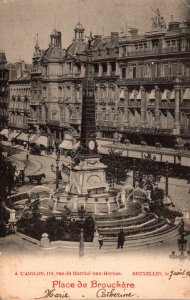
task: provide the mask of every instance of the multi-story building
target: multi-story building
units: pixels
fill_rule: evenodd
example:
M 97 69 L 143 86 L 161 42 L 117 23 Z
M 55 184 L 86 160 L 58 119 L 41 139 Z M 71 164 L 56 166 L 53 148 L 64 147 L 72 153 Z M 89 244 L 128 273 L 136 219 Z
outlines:
M 8 86 L 9 72 L 7 67 L 7 63 L 6 56 L 4 51 L 0 51 L 0 129 L 4 128 L 7 126 L 8 118 Z
M 125 142 L 144 145 L 173 147 L 177 144 L 184 144 L 187 148 L 190 141 L 190 21 L 185 21 L 181 23 L 171 20 L 167 26 L 158 9 L 152 21 L 152 29 L 143 35 L 138 35 L 138 29 L 132 28 L 125 32 L 112 32 L 110 37 L 95 36 L 90 40 L 96 85 L 96 119 L 99 136 L 112 138 L 118 137 Z M 51 43 L 47 50 L 41 51 L 37 42 L 35 49 L 31 79 L 32 94 L 30 104 L 32 111 L 28 124 L 39 131 L 47 133 L 50 144 L 62 141 L 64 132 L 70 128 L 80 132 L 82 93 L 81 81 L 84 77 L 85 67 L 85 50 L 87 45 L 84 40 L 84 29 L 80 23 L 74 29 L 75 36 L 73 42 L 66 50 L 62 49 L 61 38 L 61 33 L 55 30 L 51 33 Z
M 28 126 L 28 118 L 30 113 L 30 109 L 29 102 L 31 95 L 31 90 L 30 77 L 31 65 L 25 64 L 25 62 L 24 61 L 20 61 L 14 64 L 9 64 L 9 70 L 10 74 L 9 83 L 9 105 L 8 109 L 9 113 L 9 119 L 8 124 L 9 128 L 14 129 L 19 129 L 23 131 L 27 130 Z
M 118 103 L 123 102 L 122 120 L 119 124 L 123 137 L 133 143 L 143 143 L 154 146 L 157 142 L 169 147 L 183 141 L 179 137 L 184 138 L 184 145 L 190 143 L 187 137 L 190 136 L 190 66 L 189 62 L 190 54 L 190 22 L 186 21 L 182 23 L 171 21 L 168 25 L 167 30 L 165 23 L 158 10 L 155 18 L 153 18 L 153 26 L 151 31 L 141 36 L 136 29 L 132 29 L 129 36 L 120 37 L 118 62 L 120 67 L 120 77 L 118 80 L 118 86 L 124 96 L 120 98 Z M 107 130 L 102 128 L 104 132 Z

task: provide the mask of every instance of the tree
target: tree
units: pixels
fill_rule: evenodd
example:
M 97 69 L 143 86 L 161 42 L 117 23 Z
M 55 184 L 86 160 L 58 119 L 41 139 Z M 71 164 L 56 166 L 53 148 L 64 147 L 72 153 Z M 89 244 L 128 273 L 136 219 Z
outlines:
M 127 162 L 126 158 L 122 157 L 122 151 L 115 151 L 114 149 L 110 149 L 109 152 L 109 154 L 102 157 L 101 161 L 107 166 L 106 173 L 106 177 L 109 183 L 112 184 L 113 187 L 115 183 L 119 184 L 121 181 L 125 181 L 127 179 L 128 165 L 128 160 Z
M 134 170 L 134 181 L 138 183 L 139 187 L 144 189 L 146 190 L 150 190 L 152 191 L 154 186 L 160 181 L 161 177 L 160 168 L 157 162 L 156 163 L 156 158 L 151 156 L 151 154 L 148 154 L 148 155 L 144 157 L 145 158 L 137 161 L 135 161 Z
M 15 187 L 14 176 L 16 168 L 17 167 L 13 166 L 12 162 L 10 161 L 6 158 L 1 155 L 1 152 L 0 155 L 0 179 L 1 177 L 0 184 L 0 201 L 1 203 L 7 199 L 7 196 L 10 196 L 12 191 L 14 188 Z

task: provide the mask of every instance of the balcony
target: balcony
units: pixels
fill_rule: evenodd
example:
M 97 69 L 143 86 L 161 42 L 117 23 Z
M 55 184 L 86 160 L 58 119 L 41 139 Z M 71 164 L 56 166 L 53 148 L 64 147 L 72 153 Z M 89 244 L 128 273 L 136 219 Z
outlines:
M 186 110 L 190 110 L 190 101 L 183 101 L 183 102 L 180 107 L 182 109 Z
M 60 126 L 67 127 L 65 128 L 70 128 L 70 123 L 68 122 L 63 122 L 65 121 L 61 122 L 60 121 Z
M 130 57 L 141 57 L 148 56 L 153 55 L 151 56 L 158 55 L 168 55 L 172 54 L 190 52 L 190 48 L 183 49 L 179 49 L 179 47 L 171 47 L 169 48 L 157 48 L 149 50 L 147 49 L 134 51 L 128 52 L 127 52 L 119 58 Z
M 123 108 L 126 106 L 126 102 L 123 98 L 123 100 L 119 100 L 118 105 L 118 107 Z
M 129 108 L 141 108 L 141 101 L 133 100 L 129 100 L 128 105 Z
M 175 102 L 164 101 L 160 101 L 159 106 L 160 109 L 175 109 Z
M 58 120 L 46 120 L 46 124 L 50 126 L 60 126 L 60 121 Z
M 32 75 L 37 74 L 41 74 L 42 71 L 40 67 L 32 67 L 31 72 Z
M 150 109 L 155 109 L 155 103 L 148 103 L 147 108 Z
M 38 122 L 39 120 L 35 118 L 28 118 L 28 122 L 27 120 L 28 124 L 38 124 Z
M 63 74 L 62 73 L 61 78 L 70 78 L 74 79 L 77 78 L 81 78 L 85 76 L 82 76 L 82 73 L 66 73 L 68 74 Z
M 139 134 L 143 134 L 160 135 L 171 135 L 173 133 L 172 129 L 163 129 L 152 127 L 148 128 L 140 127 L 124 126 L 124 132 L 135 133 Z
M 116 101 L 117 100 L 111 99 L 108 101 L 108 105 L 115 105 Z
M 177 78 L 173 76 L 171 77 L 151 77 L 133 78 L 120 78 L 118 81 L 119 84 L 122 85 L 130 85 L 138 84 L 136 85 L 151 84 L 163 84 L 174 83 L 176 79 Z
M 46 120 L 40 119 L 38 121 L 39 126 L 40 125 L 46 125 Z
M 30 100 L 29 103 L 29 105 L 34 106 L 38 106 L 39 105 L 39 101 L 34 100 Z
M 99 102 L 100 105 L 106 105 L 107 103 L 107 99 L 100 99 Z
M 69 123 L 75 125 L 80 125 L 81 123 L 81 119 L 73 118 L 71 118 Z

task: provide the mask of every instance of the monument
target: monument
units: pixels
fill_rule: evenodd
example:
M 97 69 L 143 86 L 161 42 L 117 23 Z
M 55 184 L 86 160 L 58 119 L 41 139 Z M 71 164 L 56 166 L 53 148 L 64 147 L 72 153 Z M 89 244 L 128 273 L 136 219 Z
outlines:
M 91 43 L 89 42 L 88 48 L 86 51 L 86 58 L 85 67 L 86 71 L 82 86 L 83 90 L 82 112 L 80 145 L 75 154 L 74 161 L 70 171 L 70 178 L 69 183 L 66 188 L 66 192 L 74 195 L 91 197 L 95 195 L 97 196 L 101 194 L 102 195 L 108 193 L 109 189 L 109 186 L 106 182 L 105 176 L 105 172 L 106 166 L 100 162 L 100 159 L 97 148 L 96 135 L 95 108 L 95 99 L 94 92 L 95 88 L 94 73 L 92 64 Z

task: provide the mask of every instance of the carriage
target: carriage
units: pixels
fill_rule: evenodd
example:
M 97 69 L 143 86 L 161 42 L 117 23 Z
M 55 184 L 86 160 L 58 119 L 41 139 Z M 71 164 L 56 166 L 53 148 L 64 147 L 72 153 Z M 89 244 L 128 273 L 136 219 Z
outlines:
M 28 180 L 29 178 L 28 185 L 35 183 L 37 183 L 39 186 L 41 183 L 42 179 L 46 177 L 44 173 L 40 173 L 42 174 L 31 175 L 27 175 Z

